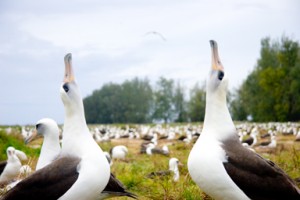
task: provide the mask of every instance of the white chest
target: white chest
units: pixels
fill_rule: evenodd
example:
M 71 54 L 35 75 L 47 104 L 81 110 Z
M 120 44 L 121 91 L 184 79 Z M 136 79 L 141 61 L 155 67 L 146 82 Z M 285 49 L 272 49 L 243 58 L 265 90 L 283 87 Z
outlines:
M 188 160 L 188 169 L 190 174 L 192 178 L 199 187 L 205 192 L 211 196 L 215 199 L 228 199 L 235 200 L 249 199 L 236 185 L 231 179 L 228 175 L 222 163 L 227 161 L 226 154 L 217 141 L 212 139 L 203 140 L 202 141 L 200 137 L 190 153 Z

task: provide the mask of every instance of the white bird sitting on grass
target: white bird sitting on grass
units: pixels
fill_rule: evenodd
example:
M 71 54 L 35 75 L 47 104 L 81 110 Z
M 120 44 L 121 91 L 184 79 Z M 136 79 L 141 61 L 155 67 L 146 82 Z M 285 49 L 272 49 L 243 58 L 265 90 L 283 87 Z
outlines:
M 151 155 L 155 154 L 159 154 L 167 156 L 169 156 L 169 152 L 168 147 L 167 149 L 165 145 L 164 149 L 159 148 L 155 147 L 155 145 L 151 143 L 149 143 L 146 148 L 146 154 Z
M 173 174 L 173 181 L 178 181 L 180 177 L 180 175 L 179 171 L 178 166 L 182 166 L 182 165 L 177 158 L 171 158 L 169 161 L 169 170 L 164 170 L 160 171 L 152 172 L 146 176 L 149 178 L 160 177 L 168 176 L 172 174 Z
M 20 172 L 20 170 L 22 166 L 20 159 L 17 157 L 15 148 L 10 146 L 6 149 L 8 159 L 7 160 L 0 163 L 0 174 L 1 172 L 0 179 L 0 185 L 4 186 L 8 184 L 13 181 L 14 181 L 15 178 L 17 178 Z
M 119 146 L 116 146 L 110 149 L 110 152 L 112 159 L 120 159 L 125 160 L 127 153 L 128 155 L 128 150 L 126 146 L 122 145 L 117 145 Z

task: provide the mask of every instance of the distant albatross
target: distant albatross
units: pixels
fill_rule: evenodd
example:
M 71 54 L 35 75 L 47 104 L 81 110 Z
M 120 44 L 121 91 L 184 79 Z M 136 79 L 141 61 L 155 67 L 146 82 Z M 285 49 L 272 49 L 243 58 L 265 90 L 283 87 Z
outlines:
M 180 176 L 179 169 L 178 170 L 178 165 L 182 166 L 182 165 L 177 158 L 171 158 L 169 161 L 169 170 L 165 170 L 152 172 L 151 173 L 147 175 L 147 177 L 152 178 L 153 178 L 157 176 L 161 177 L 166 176 L 172 174 L 173 174 L 173 179 L 174 181 L 178 181 Z
M 60 89 L 61 98 L 63 102 L 65 110 L 65 116 L 61 154 L 55 161 L 34 173 L 30 176 L 19 183 L 12 189 L 5 194 L 3 200 L 10 199 L 56 199 L 65 200 L 78 199 L 91 200 L 98 199 L 108 182 L 110 177 L 110 167 L 102 150 L 94 140 L 86 124 L 83 104 L 78 85 L 76 83 L 74 77 L 71 60 L 71 54 L 65 55 L 65 72 L 63 84 Z
M 16 154 L 16 150 L 15 148 L 10 146 L 6 149 L 8 159 L 7 160 L 0 163 L 0 185 L 6 185 L 12 181 L 19 175 L 22 165 L 19 159 Z
M 188 160 L 188 169 L 192 178 L 201 189 L 216 200 L 222 199 L 235 200 L 254 199 L 270 199 L 268 200 L 286 199 L 293 200 L 300 199 L 300 191 L 292 180 L 287 174 L 271 161 L 267 160 L 250 150 L 244 147 L 239 141 L 238 135 L 227 107 L 226 100 L 227 86 L 228 82 L 218 54 L 217 45 L 216 41 L 210 41 L 212 49 L 212 67 L 206 84 L 206 103 L 205 118 L 202 133 L 190 153 Z

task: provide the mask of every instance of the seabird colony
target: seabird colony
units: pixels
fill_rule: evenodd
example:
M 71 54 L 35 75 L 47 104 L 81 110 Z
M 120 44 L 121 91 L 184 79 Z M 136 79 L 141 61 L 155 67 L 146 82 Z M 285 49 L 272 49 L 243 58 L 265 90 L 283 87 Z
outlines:
M 215 199 L 241 200 L 252 199 L 287 199 L 292 200 L 300 199 L 300 190 L 289 176 L 275 164 L 271 161 L 267 160 L 250 150 L 244 147 L 239 140 L 237 132 L 227 107 L 226 98 L 228 80 L 224 69 L 218 54 L 217 43 L 214 41 L 210 41 L 212 52 L 212 66 L 207 80 L 206 91 L 206 105 L 203 129 L 201 134 L 191 151 L 188 160 L 188 169 L 192 178 L 202 190 Z

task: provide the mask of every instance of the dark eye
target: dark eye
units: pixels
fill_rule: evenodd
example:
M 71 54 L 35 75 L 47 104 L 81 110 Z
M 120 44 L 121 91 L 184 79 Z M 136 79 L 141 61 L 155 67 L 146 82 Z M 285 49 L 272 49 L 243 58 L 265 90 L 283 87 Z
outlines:
M 69 91 L 69 87 L 67 83 L 63 85 L 63 88 L 66 93 Z
M 224 72 L 222 71 L 218 71 L 218 79 L 221 80 L 222 80 L 224 76 Z
M 40 126 L 40 124 L 36 124 L 36 128 L 37 130 Z

